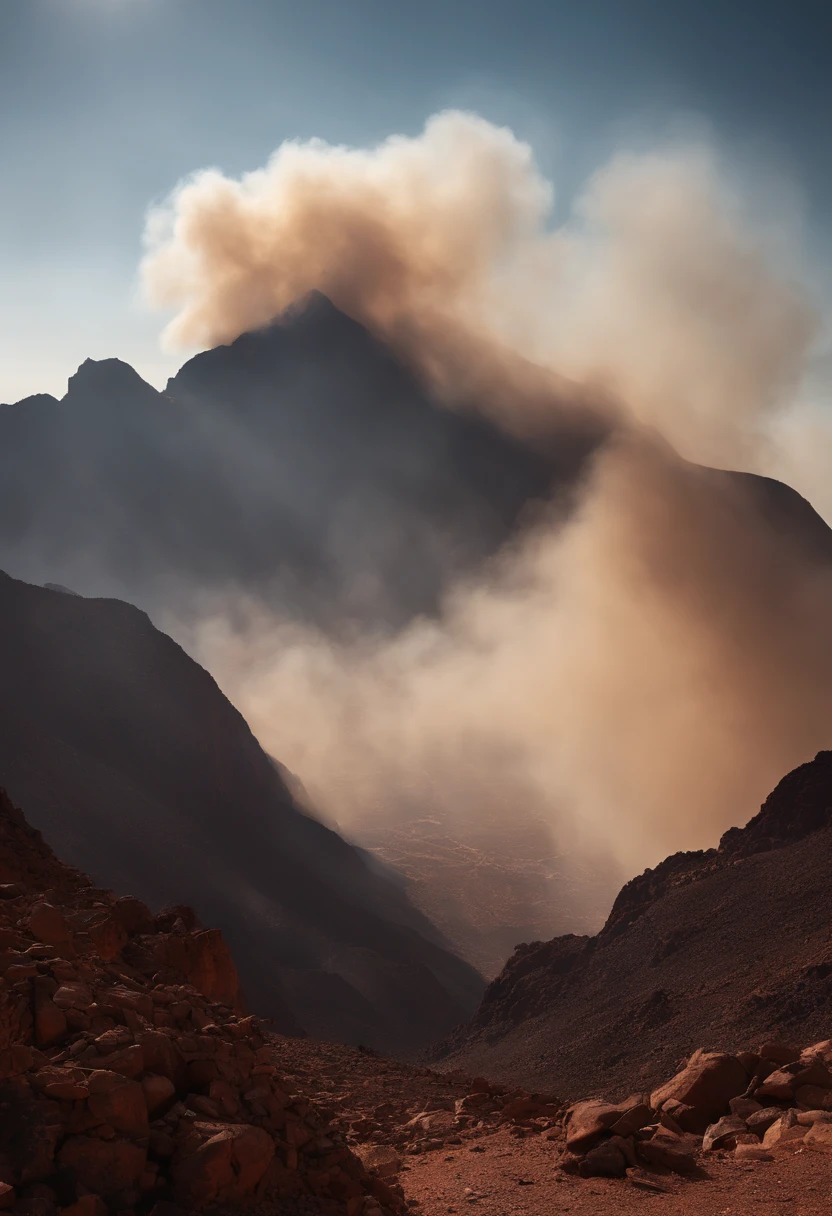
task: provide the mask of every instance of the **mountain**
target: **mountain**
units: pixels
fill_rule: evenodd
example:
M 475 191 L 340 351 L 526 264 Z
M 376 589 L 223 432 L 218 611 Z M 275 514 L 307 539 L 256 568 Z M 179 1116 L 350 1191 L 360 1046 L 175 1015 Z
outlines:
M 758 1037 L 815 1040 L 828 1037 L 832 1006 L 832 941 L 830 937 L 829 893 L 832 882 L 832 752 L 826 751 L 786 776 L 746 826 L 726 831 L 716 849 L 674 855 L 625 885 L 600 933 L 596 937 L 568 935 L 519 947 L 486 993 L 475 1016 L 430 1054 L 444 1066 L 463 1067 L 571 1096 L 649 1088 L 674 1070 L 680 1059 L 702 1045 L 731 1051 Z
M 399 625 L 417 613 L 434 611 L 446 583 L 500 547 L 532 501 L 547 496 L 555 475 L 573 478 L 589 445 L 567 436 L 557 457 L 539 455 L 475 414 L 449 411 L 368 332 L 318 296 L 273 325 L 191 359 L 159 394 L 120 360 L 86 361 L 70 379 L 65 398 L 35 397 L 0 408 L 0 567 L 30 581 L 62 583 L 85 594 L 119 595 L 150 611 L 188 610 L 199 597 L 254 595 L 281 613 L 336 627 L 348 619 L 375 628 Z
M 437 613 L 445 589 L 509 543 L 552 495 L 568 509 L 600 434 L 596 424 L 562 426 L 543 450 L 523 444 L 472 410 L 450 410 L 374 337 L 321 296 L 312 296 L 273 325 L 190 359 L 160 394 L 120 360 L 86 361 L 71 378 L 63 400 L 41 395 L 0 407 L 0 566 L 19 578 L 94 596 L 126 598 L 184 637 L 215 610 L 231 620 L 253 601 L 285 619 L 321 627 L 331 637 L 382 637 L 422 613 Z M 405 874 L 412 901 L 443 928 L 467 959 L 493 976 L 516 941 L 550 936 L 562 927 L 595 930 L 615 888 L 578 873 L 570 859 L 557 857 L 532 809 L 517 808 L 509 833 L 503 825 L 442 823 L 428 805 L 406 823 L 391 823 L 384 806 L 373 823 L 362 824 L 360 843 Z M 700 470 L 717 487 L 727 479 L 743 487 L 761 523 L 791 549 L 799 546 L 814 560 L 832 561 L 832 534 L 810 505 L 786 486 L 752 475 Z
M 274 1018 L 281 1029 L 406 1051 L 445 1032 L 474 1009 L 483 987 L 477 972 L 454 956 L 430 922 L 410 904 L 397 884 L 336 834 L 299 809 L 277 769 L 209 675 L 135 607 L 118 601 L 87 598 L 32 586 L 0 574 L 0 781 L 67 860 L 123 894 L 135 895 L 156 908 L 171 901 L 193 904 L 202 920 L 221 927 L 234 951 L 251 1008 Z

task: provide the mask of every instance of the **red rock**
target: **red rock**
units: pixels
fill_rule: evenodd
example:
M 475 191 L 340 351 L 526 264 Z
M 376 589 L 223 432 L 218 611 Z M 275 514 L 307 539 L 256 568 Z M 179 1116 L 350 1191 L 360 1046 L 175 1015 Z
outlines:
M 575 1153 L 585 1153 L 595 1145 L 608 1130 L 626 1114 L 626 1110 L 619 1106 L 597 1100 L 590 1100 L 575 1104 L 566 1113 L 566 1145 L 569 1151 Z
M 33 1052 L 29 1047 L 19 1044 L 0 1051 L 0 1080 L 4 1080 L 18 1075 L 27 1071 L 33 1066 L 34 1060 Z
M 211 1200 L 244 1198 L 251 1195 L 271 1162 L 275 1151 L 273 1139 L 262 1129 L 248 1125 L 228 1125 L 201 1145 L 196 1151 L 175 1163 L 172 1171 L 178 1200 L 182 1203 L 200 1206 Z
M 794 1047 L 779 1040 L 771 1040 L 763 1043 L 758 1052 L 760 1058 L 769 1060 L 779 1065 L 787 1065 L 797 1060 L 800 1054 Z
M 685 1131 L 703 1133 L 707 1126 L 718 1119 L 727 1111 L 730 1100 L 744 1093 L 748 1086 L 748 1076 L 745 1069 L 736 1057 L 727 1054 L 698 1051 L 692 1056 L 683 1070 L 652 1093 L 650 1103 L 654 1110 L 660 1110 L 667 1101 L 673 1099 L 691 1108 L 693 1113 L 684 1117 L 674 1116 Z
M 38 1046 L 45 1047 L 61 1040 L 67 1034 L 67 1022 L 64 1014 L 49 997 L 36 993 L 34 1004 L 34 1024 L 35 1040 Z
M 97 954 L 106 962 L 113 961 L 118 958 L 128 941 L 128 934 L 122 923 L 113 916 L 108 916 L 86 927 L 86 931 L 91 938 Z
M 40 902 L 35 905 L 29 919 L 29 927 L 32 934 L 37 940 L 55 946 L 67 945 L 70 941 L 70 931 L 60 910 L 47 902 Z
M 620 1148 L 608 1140 L 600 1142 L 590 1149 L 580 1163 L 579 1172 L 582 1177 L 602 1177 L 619 1178 L 624 1177 L 627 1166 L 626 1158 Z
M 696 1168 L 696 1154 L 699 1148 L 699 1143 L 696 1137 L 689 1134 L 678 1136 L 661 1127 L 650 1140 L 639 1141 L 637 1145 L 637 1153 L 642 1160 L 651 1165 L 662 1166 L 680 1174 L 692 1173 Z
M 169 1078 L 159 1075 L 151 1074 L 142 1078 L 141 1084 L 148 1113 L 151 1114 L 162 1109 L 175 1098 L 176 1090 Z
M 135 1185 L 145 1166 L 146 1150 L 124 1139 L 116 1139 L 108 1141 L 86 1136 L 72 1136 L 65 1141 L 58 1154 L 58 1160 L 62 1166 L 73 1169 L 78 1180 L 87 1189 L 103 1196 L 126 1190 Z
M 746 1120 L 746 1124 L 749 1130 L 763 1136 L 768 1129 L 774 1123 L 780 1118 L 783 1112 L 779 1107 L 767 1107 L 749 1115 Z
M 6 1209 L 14 1206 L 16 1197 L 14 1188 L 10 1185 L 0 1181 L 0 1209 Z
M 762 1142 L 764 1149 L 782 1145 L 788 1141 L 802 1140 L 807 1129 L 797 1124 L 795 1112 L 789 1111 L 782 1114 L 766 1131 Z
M 754 1161 L 771 1161 L 775 1158 L 760 1144 L 738 1143 L 734 1152 L 735 1157 L 741 1161 L 745 1160 Z
M 135 1138 L 148 1136 L 148 1113 L 142 1085 L 119 1074 L 103 1072 L 92 1072 L 88 1082 L 90 1094 L 88 1104 L 89 1114 L 99 1123 L 108 1124 L 118 1131 Z
M 832 1151 L 832 1124 L 824 1121 L 815 1121 L 806 1133 L 804 1139 L 804 1143 L 808 1148 L 821 1149 L 828 1151 Z
M 124 896 L 117 899 L 113 910 L 116 917 L 130 936 L 139 933 L 147 933 L 152 932 L 154 924 L 154 917 L 146 905 L 140 900 L 131 896 Z
M 794 1100 L 797 1106 L 804 1110 L 822 1110 L 825 1106 L 832 1110 L 832 1092 L 819 1086 L 811 1085 L 803 1085 L 796 1089 L 794 1096 Z
M 724 1117 L 707 1128 L 703 1140 L 703 1151 L 709 1151 L 736 1147 L 738 1135 L 746 1132 L 746 1123 L 741 1117 L 732 1114 Z

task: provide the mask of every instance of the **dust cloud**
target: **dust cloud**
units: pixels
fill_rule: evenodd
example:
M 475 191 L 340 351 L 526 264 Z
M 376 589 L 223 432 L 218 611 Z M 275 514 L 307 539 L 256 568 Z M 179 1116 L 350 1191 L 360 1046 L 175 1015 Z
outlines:
M 567 517 L 554 505 L 472 580 L 450 588 L 439 620 L 417 620 L 393 639 L 364 636 L 342 640 L 274 618 L 255 603 L 201 623 L 191 642 L 267 748 L 298 775 L 315 804 L 359 837 L 365 824 L 430 812 L 460 833 L 480 815 L 534 814 L 548 825 L 559 850 L 590 861 L 610 858 L 628 875 L 674 850 L 712 845 L 727 826 L 747 821 L 782 773 L 832 741 L 832 562 L 801 534 L 811 511 L 780 523 L 750 482 L 688 462 L 786 475 L 797 489 L 816 491 L 832 450 L 822 399 L 807 396 L 807 377 L 823 322 L 800 280 L 798 242 L 786 238 L 793 217 L 751 210 L 712 148 L 672 144 L 649 153 L 621 153 L 592 177 L 564 219 L 528 145 L 475 115 L 444 112 L 414 138 L 393 137 L 370 151 L 301 142 L 282 145 L 265 168 L 234 182 L 215 170 L 196 173 L 149 217 L 143 281 L 150 302 L 173 313 L 165 338 L 172 345 L 212 346 L 271 320 L 309 291 L 320 290 L 425 374 L 453 408 L 482 408 L 531 441 L 544 442 L 552 420 L 596 414 L 609 426 L 575 508 Z

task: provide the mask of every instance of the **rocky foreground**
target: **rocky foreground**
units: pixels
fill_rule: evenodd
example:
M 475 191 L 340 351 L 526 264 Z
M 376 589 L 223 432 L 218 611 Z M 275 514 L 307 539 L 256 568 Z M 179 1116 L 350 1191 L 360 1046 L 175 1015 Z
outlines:
M 167 1212 L 169 1203 L 185 1210 L 249 1202 L 271 1203 L 271 1211 L 389 1215 L 405 1208 L 401 1196 L 361 1164 L 329 1117 L 282 1077 L 258 1019 L 246 1015 L 234 964 L 219 932 L 198 927 L 189 908 L 174 908 L 155 918 L 138 899 L 114 897 L 59 861 L 3 795 L 0 805 L 0 1207 L 32 1216 L 104 1216 L 108 1212 Z
M 767 1212 L 762 1200 L 776 1191 L 766 1169 L 801 1200 L 794 1216 L 823 1213 L 832 1201 L 832 1039 L 802 1048 L 774 1040 L 738 1054 L 698 1051 L 669 1082 L 619 1103 L 592 1098 L 573 1103 L 454 1072 L 442 1073 L 381 1058 L 373 1051 L 280 1036 L 246 1010 L 233 961 L 220 933 L 202 928 L 188 907 L 170 908 L 155 916 L 136 898 L 117 898 L 60 862 L 4 795 L 0 800 L 0 1208 L 27 1216 L 156 1216 L 253 1209 L 264 1216 L 399 1216 L 409 1210 L 432 1216 L 474 1206 L 485 1214 L 591 1212 L 630 1212 L 651 1197 L 664 1196 L 666 1213 Z M 725 1192 L 742 1197 L 739 1207 L 725 1207 Z

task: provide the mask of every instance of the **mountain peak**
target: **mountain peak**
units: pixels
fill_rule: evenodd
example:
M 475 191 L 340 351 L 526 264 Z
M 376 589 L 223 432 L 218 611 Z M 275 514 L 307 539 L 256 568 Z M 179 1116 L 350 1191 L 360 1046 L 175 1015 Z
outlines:
M 117 358 L 95 360 L 88 358 L 79 367 L 75 374 L 69 377 L 66 397 L 70 397 L 80 392 L 123 391 L 127 390 L 134 392 L 138 389 L 144 392 L 156 392 L 139 375 L 131 365 Z

